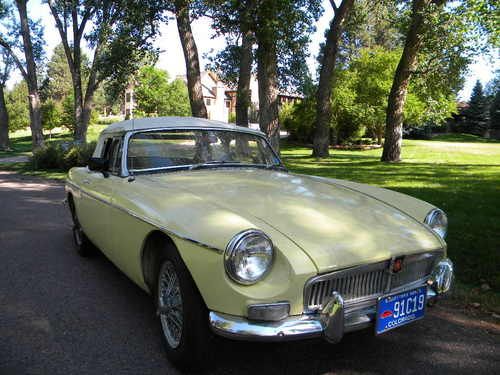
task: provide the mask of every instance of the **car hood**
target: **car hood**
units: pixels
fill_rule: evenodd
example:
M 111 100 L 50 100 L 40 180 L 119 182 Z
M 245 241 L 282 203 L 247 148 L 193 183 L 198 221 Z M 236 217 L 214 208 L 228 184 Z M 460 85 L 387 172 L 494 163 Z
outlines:
M 328 180 L 320 180 L 312 177 L 282 172 L 256 169 L 221 168 L 214 169 L 168 173 L 148 176 L 156 183 L 166 184 L 171 188 L 187 191 L 213 204 L 226 208 L 243 216 L 249 216 L 257 218 L 281 232 L 299 246 L 313 260 L 320 273 L 364 263 L 368 263 L 387 259 L 394 256 L 442 248 L 443 244 L 429 228 L 391 205 L 354 190 Z

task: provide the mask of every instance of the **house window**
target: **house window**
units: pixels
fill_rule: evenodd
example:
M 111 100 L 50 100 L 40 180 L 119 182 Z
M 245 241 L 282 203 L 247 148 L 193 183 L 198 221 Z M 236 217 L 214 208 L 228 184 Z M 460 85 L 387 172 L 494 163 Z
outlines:
M 226 101 L 226 107 L 229 108 L 230 108 L 230 103 L 231 105 L 230 101 Z
M 131 102 L 131 94 L 132 93 L 128 92 L 126 94 L 126 102 Z
M 211 101 L 210 98 L 207 98 L 206 101 L 206 105 L 210 106 L 211 105 Z

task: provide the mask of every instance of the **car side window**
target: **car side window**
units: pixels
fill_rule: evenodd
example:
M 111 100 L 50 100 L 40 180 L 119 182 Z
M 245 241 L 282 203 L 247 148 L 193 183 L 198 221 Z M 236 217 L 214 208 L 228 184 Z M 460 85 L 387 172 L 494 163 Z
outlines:
M 104 144 L 102 157 L 108 160 L 108 172 L 116 175 L 120 175 L 121 169 L 122 142 L 121 138 L 109 138 L 105 140 Z
M 109 158 L 109 167 L 108 169 L 111 173 L 116 175 L 120 175 L 121 169 L 122 144 L 122 142 L 120 138 L 114 138 L 111 145 L 110 149 Z

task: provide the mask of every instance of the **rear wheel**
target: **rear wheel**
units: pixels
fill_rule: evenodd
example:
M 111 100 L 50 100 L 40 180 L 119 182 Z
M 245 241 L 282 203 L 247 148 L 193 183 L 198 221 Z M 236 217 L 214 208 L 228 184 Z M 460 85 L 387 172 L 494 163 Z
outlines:
M 162 332 L 162 336 L 167 356 L 177 367 L 184 369 L 198 370 L 209 367 L 212 363 L 213 344 L 212 344 L 213 336 L 208 327 L 208 311 L 184 263 L 176 251 L 170 251 L 161 259 L 158 273 L 156 289 L 156 304 Z

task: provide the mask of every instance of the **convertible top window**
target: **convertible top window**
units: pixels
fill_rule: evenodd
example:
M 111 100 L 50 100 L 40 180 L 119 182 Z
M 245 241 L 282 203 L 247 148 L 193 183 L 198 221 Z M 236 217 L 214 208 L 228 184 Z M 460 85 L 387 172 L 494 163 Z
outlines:
M 256 135 L 240 132 L 220 130 L 160 130 L 137 133 L 130 138 L 128 147 L 127 164 L 129 171 L 136 172 L 143 172 L 167 169 L 192 169 L 228 166 L 236 167 L 241 166 L 246 167 L 250 166 L 261 167 L 282 167 L 278 159 L 264 138 Z

